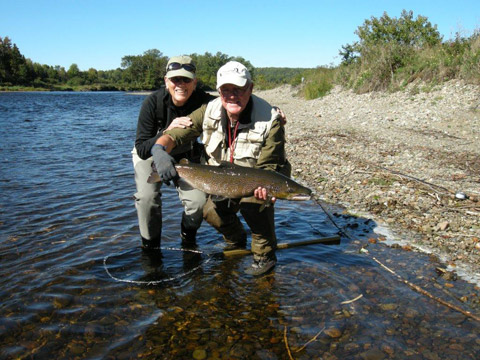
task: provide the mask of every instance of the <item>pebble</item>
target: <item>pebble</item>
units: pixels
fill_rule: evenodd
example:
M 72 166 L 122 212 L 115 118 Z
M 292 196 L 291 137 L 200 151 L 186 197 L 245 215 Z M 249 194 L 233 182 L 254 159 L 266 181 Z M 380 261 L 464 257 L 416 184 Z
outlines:
M 460 200 L 464 200 L 468 198 L 468 196 L 463 192 L 457 192 L 455 195 L 456 198 Z
M 192 355 L 195 360 L 201 360 L 206 359 L 207 355 L 207 354 L 206 350 L 202 349 L 195 349 Z
M 445 221 L 438 223 L 436 227 L 437 230 L 444 231 L 448 228 L 450 224 L 446 221 Z
M 340 329 L 336 328 L 327 328 L 329 329 L 325 329 L 324 332 L 325 334 L 332 338 L 337 338 L 341 336 L 342 335 L 342 331 Z

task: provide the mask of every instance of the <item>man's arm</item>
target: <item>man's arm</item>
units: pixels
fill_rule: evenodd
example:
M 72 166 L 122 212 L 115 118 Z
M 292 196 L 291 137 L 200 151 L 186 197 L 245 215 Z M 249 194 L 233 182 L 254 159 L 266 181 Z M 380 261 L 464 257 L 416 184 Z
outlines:
M 262 146 L 259 158 L 257 161 L 256 166 L 258 168 L 266 169 L 281 172 L 283 166 L 287 163 L 285 149 L 285 129 L 283 125 L 282 127 L 281 121 L 278 119 L 273 121 L 272 126 L 266 140 L 264 145 Z
M 169 135 L 176 145 L 180 146 L 180 145 L 194 141 L 202 133 L 203 129 L 203 120 L 206 110 L 206 103 L 186 117 L 191 120 L 191 126 L 183 128 L 176 128 L 165 131 L 164 134 Z
M 171 180 L 175 179 L 178 175 L 175 168 L 175 161 L 169 154 L 175 146 L 180 145 L 186 142 L 191 141 L 197 138 L 201 132 L 203 121 L 203 116 L 206 106 L 203 106 L 191 114 L 192 123 L 192 127 L 186 128 L 177 128 L 167 131 L 161 136 L 157 140 L 151 150 L 151 151 L 158 175 L 163 181 L 167 183 Z
M 264 145 L 262 147 L 259 158 L 256 165 L 257 168 L 281 172 L 285 174 L 283 167 L 287 165 L 288 163 L 286 159 L 285 148 L 285 130 L 282 121 L 283 121 L 281 116 L 280 118 L 273 121 L 271 128 Z M 259 200 L 265 200 L 269 199 L 269 195 L 267 189 L 259 187 L 260 188 L 255 189 L 254 194 L 255 198 Z M 274 197 L 269 200 L 274 204 L 276 200 Z

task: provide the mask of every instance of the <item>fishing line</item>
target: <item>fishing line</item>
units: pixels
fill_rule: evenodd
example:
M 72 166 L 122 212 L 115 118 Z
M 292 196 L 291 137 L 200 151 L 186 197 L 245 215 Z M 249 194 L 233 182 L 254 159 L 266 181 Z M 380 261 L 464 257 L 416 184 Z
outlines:
M 178 248 L 166 247 L 161 247 L 157 250 L 173 251 L 188 252 L 203 255 L 207 255 L 208 257 L 203 263 L 177 276 L 171 277 L 166 278 L 158 280 L 151 280 L 147 281 L 142 280 L 138 280 L 122 279 L 115 276 L 109 271 L 107 264 L 108 259 L 113 256 L 123 255 L 132 250 L 128 250 L 122 253 L 117 253 L 105 256 L 103 260 L 104 269 L 109 276 L 114 280 L 118 282 L 128 283 L 132 284 L 141 285 L 157 285 L 163 283 L 174 281 L 184 277 L 196 271 L 203 265 L 207 264 L 211 259 L 210 255 L 198 250 Z
M 354 240 L 352 236 L 349 235 L 346 231 L 339 227 L 330 214 L 321 203 L 319 200 L 315 199 L 315 202 L 320 206 L 322 210 L 326 215 L 333 225 L 339 230 L 339 234 L 341 235 L 343 234 L 344 235 L 351 240 Z M 311 224 L 309 225 L 316 230 Z

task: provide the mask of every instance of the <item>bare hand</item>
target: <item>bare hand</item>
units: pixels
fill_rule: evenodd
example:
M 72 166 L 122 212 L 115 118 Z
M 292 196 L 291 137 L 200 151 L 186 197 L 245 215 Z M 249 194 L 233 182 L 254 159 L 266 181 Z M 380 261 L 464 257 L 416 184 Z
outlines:
M 176 117 L 167 128 L 166 130 L 170 130 L 174 128 L 182 128 L 184 129 L 193 125 L 192 120 L 188 117 Z
M 269 199 L 268 193 L 266 188 L 258 187 L 258 188 L 254 190 L 254 196 L 257 200 L 261 200 L 265 201 L 268 199 Z M 271 197 L 271 199 L 270 200 L 272 204 L 275 203 L 276 199 L 275 197 Z
M 274 109 L 279 113 L 280 117 L 279 119 L 282 126 L 286 125 L 287 121 L 287 119 L 285 113 L 278 107 L 274 106 Z

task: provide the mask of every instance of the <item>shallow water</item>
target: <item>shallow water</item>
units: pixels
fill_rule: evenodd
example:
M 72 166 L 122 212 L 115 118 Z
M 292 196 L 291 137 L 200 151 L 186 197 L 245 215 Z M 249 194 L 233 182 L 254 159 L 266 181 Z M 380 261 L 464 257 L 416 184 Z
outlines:
M 435 271 L 435 267 L 446 267 L 433 257 L 373 243 L 375 222 L 368 219 L 343 215 L 341 206 L 324 206 L 337 226 L 345 232 L 340 245 L 313 245 L 277 251 L 278 264 L 273 273 L 254 279 L 242 273 L 250 260 L 250 256 L 225 258 L 220 254 L 223 246 L 220 236 L 205 223 L 199 231 L 197 251 L 181 251 L 179 237 L 180 203 L 174 189 L 166 187 L 164 194 L 164 222 L 162 259 L 141 253 L 133 196 L 135 189 L 130 152 L 133 144 L 139 107 L 144 97 L 119 93 L 0 93 L 0 188 L 2 196 L 0 206 L 0 285 L 0 358 L 103 358 L 216 359 L 474 359 L 480 357 L 479 322 L 414 290 L 374 261 L 374 257 L 405 279 L 421 287 L 435 296 L 478 316 L 478 288 L 459 279 L 449 279 Z M 338 234 L 338 229 L 313 200 L 299 203 L 278 201 L 276 205 L 277 233 L 280 242 L 302 241 Z

